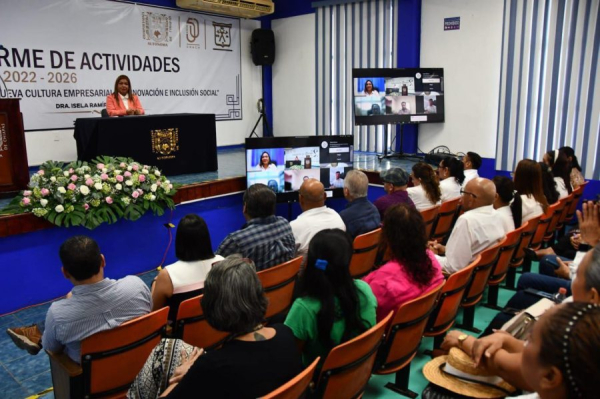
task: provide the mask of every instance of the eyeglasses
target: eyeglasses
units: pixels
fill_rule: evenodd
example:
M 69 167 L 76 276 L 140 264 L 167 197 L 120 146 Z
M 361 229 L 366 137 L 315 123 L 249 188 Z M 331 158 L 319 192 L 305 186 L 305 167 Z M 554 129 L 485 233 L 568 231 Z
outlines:
M 470 195 L 474 198 L 478 198 L 476 194 L 471 193 L 461 189 L 460 192 L 461 195 L 466 194 Z

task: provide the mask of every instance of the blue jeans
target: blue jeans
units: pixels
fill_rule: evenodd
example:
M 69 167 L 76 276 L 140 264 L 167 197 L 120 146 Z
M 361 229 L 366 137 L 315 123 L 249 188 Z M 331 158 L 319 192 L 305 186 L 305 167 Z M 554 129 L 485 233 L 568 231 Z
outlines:
M 530 288 L 553 294 L 558 292 L 559 288 L 563 287 L 567 289 L 567 296 L 571 296 L 571 281 L 551 276 L 533 273 L 524 273 L 520 278 L 517 285 L 517 291 L 521 291 Z
M 555 271 L 560 267 L 556 259 L 559 258 L 564 261 L 569 261 L 573 260 L 565 257 L 554 255 L 545 255 L 540 259 L 539 264 L 539 273 L 547 276 L 556 277 Z

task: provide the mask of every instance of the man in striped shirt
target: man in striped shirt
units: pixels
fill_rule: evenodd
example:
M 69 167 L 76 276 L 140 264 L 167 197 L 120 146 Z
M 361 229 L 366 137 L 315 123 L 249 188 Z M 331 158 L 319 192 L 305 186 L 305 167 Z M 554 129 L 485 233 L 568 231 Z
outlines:
M 75 236 L 66 240 L 60 248 L 59 254 L 63 266 L 62 273 L 75 286 L 66 298 L 53 303 L 47 313 L 43 332 L 35 325 L 27 327 L 7 329 L 8 334 L 18 346 L 32 354 L 37 354 L 42 347 L 51 352 L 64 352 L 75 362 L 80 363 L 80 341 L 98 332 L 114 328 L 127 321 L 151 312 L 151 294 L 146 284 L 137 276 L 128 276 L 120 280 L 112 280 L 104 277 L 105 260 L 96 242 L 91 238 L 84 236 Z

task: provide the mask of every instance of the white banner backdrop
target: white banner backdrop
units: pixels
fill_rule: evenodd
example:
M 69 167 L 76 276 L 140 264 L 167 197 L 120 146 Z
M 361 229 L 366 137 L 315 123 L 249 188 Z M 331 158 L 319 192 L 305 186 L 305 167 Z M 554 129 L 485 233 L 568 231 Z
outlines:
M 106 97 L 113 92 L 116 78 L 121 74 L 127 75 L 147 114 L 188 113 L 215 113 L 217 120 L 237 120 L 242 118 L 241 97 L 240 20 L 195 13 L 109 1 L 87 0 L 26 0 L 26 1 L 0 1 L 0 25 L 2 32 L 0 39 L 0 98 L 22 98 L 21 105 L 26 130 L 72 128 L 75 118 L 98 116 L 106 104 Z

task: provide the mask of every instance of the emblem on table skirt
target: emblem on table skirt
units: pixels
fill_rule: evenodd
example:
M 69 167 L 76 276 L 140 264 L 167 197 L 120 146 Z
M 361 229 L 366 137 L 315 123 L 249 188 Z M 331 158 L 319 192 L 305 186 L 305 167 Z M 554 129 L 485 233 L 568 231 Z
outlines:
M 153 153 L 163 155 L 168 155 L 179 150 L 178 133 L 178 128 L 168 128 L 170 129 L 151 130 L 152 149 Z

